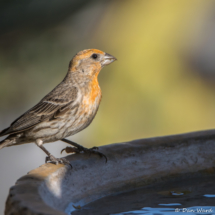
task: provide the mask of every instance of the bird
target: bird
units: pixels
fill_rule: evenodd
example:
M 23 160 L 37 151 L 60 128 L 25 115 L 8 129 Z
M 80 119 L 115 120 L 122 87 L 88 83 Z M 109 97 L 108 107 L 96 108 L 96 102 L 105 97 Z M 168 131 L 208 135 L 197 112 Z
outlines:
M 98 110 L 102 96 L 102 93 L 98 81 L 98 75 L 103 67 L 110 64 L 117 59 L 113 56 L 97 49 L 85 49 L 85 50 L 78 52 L 72 59 L 69 64 L 68 72 L 62 82 L 56 86 L 53 90 L 44 97 L 35 105 L 11 123 L 11 125 L 0 132 L 0 136 L 10 135 L 0 142 L 0 149 L 7 147 L 29 143 L 33 142 L 46 153 L 47 156 L 45 162 L 50 162 L 54 164 L 65 164 L 72 165 L 64 158 L 55 158 L 43 145 L 46 143 L 54 142 L 60 140 L 69 144 L 73 147 L 66 147 L 60 152 L 75 153 L 86 152 L 99 154 L 102 158 L 104 156 L 107 162 L 106 156 L 100 152 L 97 151 L 98 147 L 93 147 L 88 149 L 72 141 L 65 138 L 73 135 L 81 131 L 91 124 Z

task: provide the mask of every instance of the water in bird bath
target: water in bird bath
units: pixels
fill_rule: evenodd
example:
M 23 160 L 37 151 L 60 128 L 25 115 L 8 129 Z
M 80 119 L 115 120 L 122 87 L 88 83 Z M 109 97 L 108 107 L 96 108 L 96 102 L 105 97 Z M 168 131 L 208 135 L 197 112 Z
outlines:
M 130 215 L 135 214 L 159 215 L 177 215 L 184 215 L 187 213 L 190 215 L 196 215 L 203 214 L 214 215 L 215 213 L 215 207 L 213 206 L 199 206 L 184 208 L 178 208 L 176 207 L 177 205 L 172 204 L 172 206 L 176 206 L 173 208 L 174 207 L 166 208 L 157 208 L 145 207 L 140 210 L 125 212 L 114 214 L 110 214 L 113 215 Z
M 170 215 L 174 214 L 181 215 L 193 215 L 206 214 L 210 215 L 215 214 L 215 174 L 205 176 L 189 178 L 187 179 L 186 177 L 171 181 L 154 184 L 144 188 L 138 189 L 124 193 L 105 197 L 77 209 L 70 214 L 72 215 L 125 215 L 139 214 Z

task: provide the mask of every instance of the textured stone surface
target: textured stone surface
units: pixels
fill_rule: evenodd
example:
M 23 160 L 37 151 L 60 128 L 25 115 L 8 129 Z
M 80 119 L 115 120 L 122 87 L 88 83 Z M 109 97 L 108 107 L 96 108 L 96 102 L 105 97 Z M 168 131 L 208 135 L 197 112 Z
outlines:
M 19 179 L 16 184 L 11 189 L 7 201 L 5 214 L 64 214 L 74 209 L 71 205 L 82 206 L 99 198 L 120 192 L 138 188 L 156 182 L 172 180 L 181 176 L 186 177 L 195 174 L 202 174 L 203 170 L 207 172 L 214 171 L 215 161 L 215 130 L 178 135 L 137 140 L 125 143 L 113 144 L 100 147 L 100 151 L 104 153 L 108 158 L 107 164 L 104 159 L 95 155 L 79 154 L 66 156 L 73 166 L 73 170 L 62 165 L 45 164 Z

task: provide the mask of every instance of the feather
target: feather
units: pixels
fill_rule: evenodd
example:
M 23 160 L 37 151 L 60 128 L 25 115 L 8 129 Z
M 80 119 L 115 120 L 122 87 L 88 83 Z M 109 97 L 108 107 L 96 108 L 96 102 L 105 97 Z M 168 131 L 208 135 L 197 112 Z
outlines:
M 64 82 L 60 82 L 62 83 L 60 84 L 46 96 L 37 104 L 18 118 L 13 122 L 12 122 L 11 126 L 7 128 L 0 132 L 0 136 L 17 133 L 27 130 L 46 120 L 51 120 L 55 114 L 56 114 L 63 109 L 63 110 L 67 109 L 72 108 L 72 104 L 76 100 L 77 96 L 77 92 L 78 92 L 76 87 L 72 87 L 67 84 L 64 83 Z

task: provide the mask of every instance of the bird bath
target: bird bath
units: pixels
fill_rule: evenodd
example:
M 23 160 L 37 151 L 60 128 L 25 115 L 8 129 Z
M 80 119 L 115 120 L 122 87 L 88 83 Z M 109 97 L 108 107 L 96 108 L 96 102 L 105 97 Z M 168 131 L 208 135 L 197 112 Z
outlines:
M 66 157 L 73 166 L 73 170 L 69 166 L 49 164 L 45 164 L 23 176 L 17 182 L 10 190 L 6 205 L 5 214 L 8 215 L 41 214 L 39 215 L 48 214 L 57 215 L 74 214 L 92 214 L 96 215 L 109 214 L 130 214 L 135 213 L 141 214 L 148 213 L 154 209 L 154 213 L 161 213 L 160 208 L 164 208 L 163 213 L 167 213 L 170 208 L 182 208 L 184 207 L 191 208 L 196 205 L 212 207 L 215 203 L 213 196 L 215 193 L 215 130 L 211 130 L 178 135 L 144 139 L 136 140 L 125 143 L 112 144 L 100 147 L 100 151 L 108 157 L 108 162 L 105 164 L 105 159 L 95 155 L 80 154 L 70 155 Z M 176 202 L 180 206 L 174 205 Z

